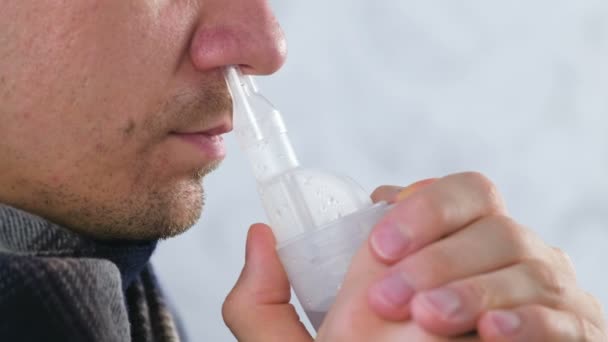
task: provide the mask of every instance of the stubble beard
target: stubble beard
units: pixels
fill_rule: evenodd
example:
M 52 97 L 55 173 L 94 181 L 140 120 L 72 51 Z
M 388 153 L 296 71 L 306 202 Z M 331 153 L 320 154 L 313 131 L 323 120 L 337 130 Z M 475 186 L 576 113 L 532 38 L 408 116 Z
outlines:
M 190 177 L 181 180 L 170 188 L 152 190 L 147 187 L 136 193 L 131 193 L 125 198 L 101 203 L 85 196 L 69 193 L 64 189 L 55 189 L 39 192 L 38 197 L 44 203 L 54 202 L 54 206 L 62 207 L 65 211 L 55 217 L 51 216 L 46 218 L 76 232 L 100 240 L 118 240 L 145 241 L 170 238 L 186 231 L 196 223 L 202 214 L 205 201 L 203 182 L 204 177 L 218 168 L 222 161 L 217 161 L 192 173 Z

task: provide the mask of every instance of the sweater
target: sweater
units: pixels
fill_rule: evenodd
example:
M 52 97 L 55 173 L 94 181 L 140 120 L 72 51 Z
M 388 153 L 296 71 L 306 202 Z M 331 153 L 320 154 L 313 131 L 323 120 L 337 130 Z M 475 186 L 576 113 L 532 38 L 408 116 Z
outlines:
M 176 342 L 180 340 L 174 319 L 165 301 L 149 260 L 156 246 L 156 241 L 98 241 L 73 232 L 40 217 L 0 203 L 0 341 L 49 341 Z

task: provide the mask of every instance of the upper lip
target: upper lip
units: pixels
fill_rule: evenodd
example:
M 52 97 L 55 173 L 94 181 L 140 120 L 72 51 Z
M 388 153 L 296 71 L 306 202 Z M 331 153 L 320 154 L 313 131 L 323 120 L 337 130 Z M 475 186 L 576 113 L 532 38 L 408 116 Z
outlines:
M 214 124 L 215 125 L 210 125 L 210 128 L 203 128 L 199 129 L 195 128 L 189 128 L 172 131 L 171 133 L 176 134 L 201 134 L 210 136 L 214 136 L 224 134 L 232 131 L 233 127 L 232 120 L 229 118 L 225 118 L 220 121 Z

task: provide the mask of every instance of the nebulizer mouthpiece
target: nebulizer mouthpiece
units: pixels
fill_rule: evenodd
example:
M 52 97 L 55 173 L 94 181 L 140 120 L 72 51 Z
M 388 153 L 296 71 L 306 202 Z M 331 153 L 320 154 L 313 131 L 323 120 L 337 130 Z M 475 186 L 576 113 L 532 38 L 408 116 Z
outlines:
M 234 129 L 238 142 L 252 165 L 262 203 L 277 241 L 277 250 L 297 297 L 316 330 L 335 298 L 353 256 L 369 234 L 373 226 L 390 207 L 385 203 L 372 204 L 370 197 L 362 188 L 349 178 L 317 170 L 300 167 L 280 113 L 259 91 L 252 77 L 241 74 L 238 67 L 226 67 L 225 77 L 233 99 L 233 112 Z

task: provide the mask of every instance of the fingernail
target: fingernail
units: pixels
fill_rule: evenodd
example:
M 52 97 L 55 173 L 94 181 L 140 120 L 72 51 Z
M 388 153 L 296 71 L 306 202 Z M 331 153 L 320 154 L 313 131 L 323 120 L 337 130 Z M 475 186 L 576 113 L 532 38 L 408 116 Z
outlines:
M 521 321 L 520 317 L 516 314 L 512 312 L 506 311 L 495 311 L 491 313 L 491 319 L 497 329 L 501 334 L 506 335 L 511 335 L 515 333 L 521 325 Z
M 371 245 L 374 250 L 379 256 L 388 261 L 392 261 L 400 259 L 405 253 L 409 244 L 409 240 L 401 228 L 399 228 L 397 224 L 389 222 L 384 222 L 373 231 L 371 239 Z
M 383 299 L 383 301 L 393 306 L 402 306 L 408 303 L 414 293 L 413 289 L 401 274 L 397 273 L 393 273 L 371 287 L 371 291 L 373 294 Z
M 442 289 L 432 290 L 421 294 L 422 300 L 433 310 L 441 314 L 445 318 L 453 318 L 455 314 L 457 314 L 462 305 L 461 299 L 457 292 L 451 289 L 446 288 Z
M 412 195 L 415 192 L 420 189 L 420 188 L 430 184 L 436 181 L 435 177 L 430 179 L 427 179 L 419 181 L 408 186 L 399 192 L 396 197 L 396 201 L 401 201 Z

